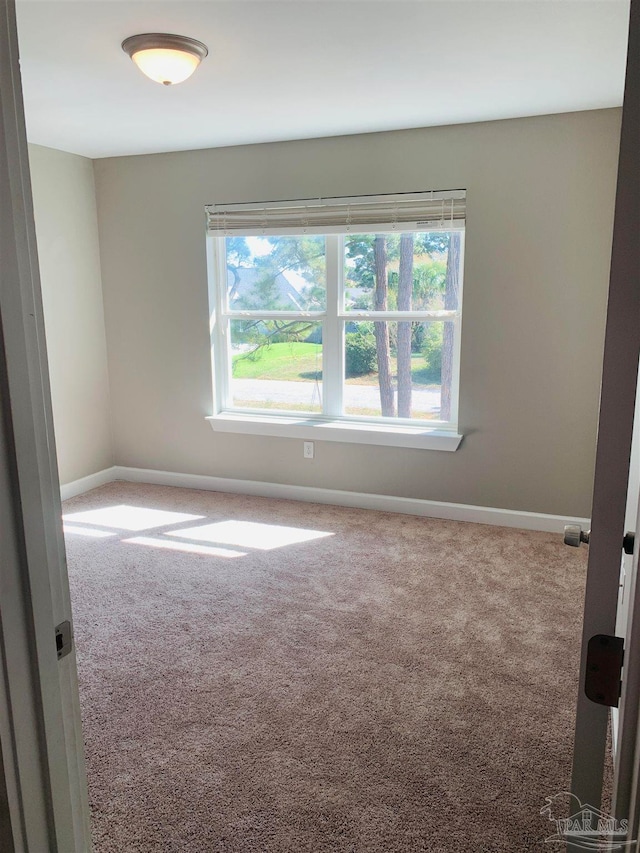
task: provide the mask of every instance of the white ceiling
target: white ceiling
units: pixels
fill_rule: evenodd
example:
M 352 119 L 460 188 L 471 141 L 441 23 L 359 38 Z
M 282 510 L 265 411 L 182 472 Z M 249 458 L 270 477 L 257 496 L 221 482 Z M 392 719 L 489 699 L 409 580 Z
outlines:
M 32 142 L 93 157 L 168 151 L 497 119 L 616 106 L 622 101 L 629 0 L 300 0 L 159 0 L 17 0 L 19 35 L 28 135 Z M 119 47 L 126 36 L 152 31 L 174 32 L 205 41 L 211 53 L 188 82 L 165 88 L 144 77 Z

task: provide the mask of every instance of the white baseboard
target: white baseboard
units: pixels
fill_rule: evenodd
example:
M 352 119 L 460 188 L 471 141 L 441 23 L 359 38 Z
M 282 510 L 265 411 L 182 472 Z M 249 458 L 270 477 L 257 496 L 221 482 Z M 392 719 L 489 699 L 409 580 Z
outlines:
M 276 498 L 368 509 L 442 519 L 453 520 L 523 529 L 561 533 L 566 523 L 579 523 L 588 530 L 590 524 L 588 519 L 512 510 L 374 494 L 352 492 L 312 487 L 223 478 L 209 476 L 115 466 L 106 470 L 66 485 L 62 489 L 63 500 L 103 484 L 117 480 Z
M 61 497 L 63 501 L 84 493 L 98 487 L 122 478 L 116 475 L 117 468 L 111 467 L 71 482 L 60 487 Z

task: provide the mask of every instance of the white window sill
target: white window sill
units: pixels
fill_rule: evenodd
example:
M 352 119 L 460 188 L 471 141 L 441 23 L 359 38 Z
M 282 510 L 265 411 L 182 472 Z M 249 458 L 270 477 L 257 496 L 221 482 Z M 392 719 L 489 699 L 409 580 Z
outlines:
M 337 421 L 309 418 L 259 415 L 224 412 L 214 416 L 207 417 L 214 431 L 329 441 L 333 441 L 445 451 L 456 451 L 464 437 L 454 431 L 421 426 Z

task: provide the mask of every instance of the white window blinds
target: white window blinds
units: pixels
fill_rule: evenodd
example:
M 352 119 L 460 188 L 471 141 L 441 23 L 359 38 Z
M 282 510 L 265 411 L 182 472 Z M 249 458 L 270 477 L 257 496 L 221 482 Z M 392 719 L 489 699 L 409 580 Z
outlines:
M 271 202 L 212 204 L 206 206 L 208 232 L 220 236 L 244 235 L 248 236 L 297 234 L 302 233 L 317 234 L 415 230 L 451 230 L 464 227 L 466 208 L 466 190 L 450 190 L 387 195 L 307 199 Z

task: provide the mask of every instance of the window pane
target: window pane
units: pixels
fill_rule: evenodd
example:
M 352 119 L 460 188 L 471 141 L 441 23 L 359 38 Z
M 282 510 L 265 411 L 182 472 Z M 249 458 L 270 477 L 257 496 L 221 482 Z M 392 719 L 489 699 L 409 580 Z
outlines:
M 345 289 L 345 310 L 387 310 L 391 311 L 428 310 L 457 310 L 459 301 L 459 276 L 461 231 L 445 231 L 379 235 L 371 234 L 349 235 L 344 237 Z
M 232 371 L 231 386 L 232 405 L 239 408 L 262 409 L 318 413 L 322 411 L 322 324 L 318 322 L 249 319 L 229 321 Z
M 455 330 L 454 322 L 379 322 L 360 321 L 345 323 L 345 358 L 344 413 L 352 416 L 407 418 L 419 420 L 449 420 L 451 416 L 451 395 Z
M 230 310 L 297 311 L 324 311 L 326 303 L 326 281 L 325 238 L 321 236 L 294 236 L 276 237 L 225 237 L 228 303 Z

